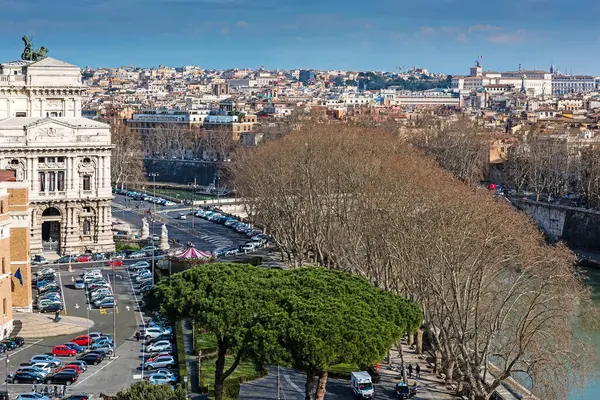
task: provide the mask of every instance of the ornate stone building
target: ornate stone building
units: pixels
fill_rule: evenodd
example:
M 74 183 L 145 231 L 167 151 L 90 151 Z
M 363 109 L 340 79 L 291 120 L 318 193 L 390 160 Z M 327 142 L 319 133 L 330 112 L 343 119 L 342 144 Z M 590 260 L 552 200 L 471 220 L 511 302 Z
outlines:
M 0 169 L 11 169 L 15 171 L 17 180 L 27 182 L 29 190 L 31 224 L 30 229 L 31 254 L 54 252 L 61 254 L 73 254 L 88 251 L 109 251 L 114 249 L 111 228 L 111 201 L 112 197 L 110 179 L 111 139 L 109 126 L 81 117 L 81 97 L 87 88 L 81 84 L 80 68 L 49 57 L 38 61 L 19 61 L 0 64 Z

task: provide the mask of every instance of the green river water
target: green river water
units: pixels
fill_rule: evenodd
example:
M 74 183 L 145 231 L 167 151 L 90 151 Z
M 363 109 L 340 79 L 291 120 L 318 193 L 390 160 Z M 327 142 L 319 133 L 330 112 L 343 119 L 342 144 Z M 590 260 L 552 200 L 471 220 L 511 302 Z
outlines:
M 568 400 L 600 400 L 600 365 L 598 365 L 597 370 L 599 372 L 599 376 L 589 382 L 586 387 L 582 390 L 575 391 L 569 396 Z M 600 307 L 600 269 L 587 269 L 589 279 L 587 282 L 593 289 L 593 298 L 596 304 Z M 600 355 L 600 331 L 593 334 L 593 339 Z

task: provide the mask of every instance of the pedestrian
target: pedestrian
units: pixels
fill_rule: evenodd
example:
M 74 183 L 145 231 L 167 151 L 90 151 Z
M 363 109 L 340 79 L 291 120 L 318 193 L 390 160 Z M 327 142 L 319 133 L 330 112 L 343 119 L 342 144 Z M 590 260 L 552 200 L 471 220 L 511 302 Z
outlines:
M 418 378 L 420 378 L 420 365 L 418 364 L 417 363 L 415 368 L 416 376 Z
M 136 331 L 135 335 L 137 343 L 138 341 L 139 343 L 140 337 L 140 332 L 138 331 Z
M 407 370 L 408 368 L 408 372 L 409 378 L 412 378 L 413 368 L 411 364 L 409 364 Z
M 63 385 L 62 390 L 62 396 L 60 397 L 64 397 L 66 394 L 66 385 Z
M 60 318 L 60 312 L 58 309 L 55 313 L 55 322 L 58 322 Z
M 32 390 L 30 390 L 34 393 L 36 393 L 37 389 L 36 385 L 34 383 L 32 386 Z

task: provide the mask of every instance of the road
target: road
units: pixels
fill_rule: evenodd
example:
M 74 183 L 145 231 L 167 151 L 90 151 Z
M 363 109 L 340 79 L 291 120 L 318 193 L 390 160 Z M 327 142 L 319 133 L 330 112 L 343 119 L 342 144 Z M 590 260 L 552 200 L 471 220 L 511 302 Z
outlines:
M 219 248 L 243 245 L 249 238 L 245 235 L 237 232 L 225 226 L 192 216 L 190 207 L 183 207 L 179 205 L 165 207 L 156 205 L 156 215 L 165 218 L 170 240 L 175 239 L 184 245 L 188 242 L 192 242 L 198 250 L 211 252 Z M 149 209 L 154 212 L 154 204 L 143 201 L 134 201 L 122 195 L 115 194 L 114 203 L 119 206 L 113 208 L 113 216 L 137 228 L 141 228 L 143 216 L 139 213 Z M 154 233 L 159 235 L 161 227 L 161 223 L 154 223 Z M 180 214 L 186 214 L 186 220 L 177 219 Z M 152 233 L 153 223 L 149 221 L 151 234 Z
M 277 385 L 277 368 L 273 367 L 269 369 L 269 375 L 264 378 L 246 383 L 241 385 L 239 400 L 253 400 L 276 399 Z M 280 392 L 280 398 L 288 400 L 305 400 L 304 390 L 306 379 L 306 375 L 292 369 L 280 368 L 279 372 Z M 350 388 L 349 381 L 337 379 L 328 379 L 327 386 L 327 390 L 325 398 L 329 400 L 345 400 L 356 399 Z M 375 400 L 386 399 L 395 399 L 394 390 L 393 390 L 395 382 L 381 380 L 382 382 L 374 385 L 375 389 Z

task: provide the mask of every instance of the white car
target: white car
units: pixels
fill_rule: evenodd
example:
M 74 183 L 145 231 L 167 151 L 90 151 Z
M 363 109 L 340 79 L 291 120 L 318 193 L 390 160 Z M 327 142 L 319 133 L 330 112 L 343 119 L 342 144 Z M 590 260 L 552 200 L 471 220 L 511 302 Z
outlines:
M 113 296 L 111 292 L 110 291 L 106 291 L 104 292 L 99 292 L 92 296 L 91 297 L 91 302 L 95 303 L 96 301 L 104 299 L 106 297 L 111 297 Z
M 55 271 L 53 268 L 47 267 L 46 268 L 42 268 L 42 269 L 36 272 L 36 276 L 40 276 L 48 274 L 55 273 Z
M 146 349 L 147 352 L 158 352 L 172 349 L 172 343 L 167 340 L 162 340 L 148 346 Z
M 128 269 L 130 270 L 134 270 L 138 268 L 148 268 L 151 266 L 149 262 L 145 261 L 139 261 L 130 265 L 129 265 Z
M 59 300 L 61 299 L 43 299 L 38 302 L 38 308 L 47 307 L 48 305 L 55 304 L 59 304 L 63 303 Z
M 162 328 L 160 327 L 151 327 L 145 329 L 142 334 L 142 337 L 146 339 L 147 340 L 154 338 L 164 333 L 170 333 L 170 331 Z
M 46 374 L 50 373 L 52 370 L 52 364 L 45 362 L 38 362 L 40 363 L 35 363 L 30 366 L 32 367 L 36 367 L 46 372 Z M 26 368 L 28 367 L 24 367 L 22 368 Z

